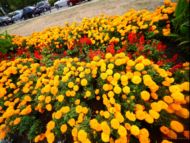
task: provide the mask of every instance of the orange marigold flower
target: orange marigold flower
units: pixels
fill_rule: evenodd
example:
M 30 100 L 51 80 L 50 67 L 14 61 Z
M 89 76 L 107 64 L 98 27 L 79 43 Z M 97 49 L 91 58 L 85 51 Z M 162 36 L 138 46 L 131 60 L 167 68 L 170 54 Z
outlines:
M 173 130 L 169 130 L 169 133 L 166 135 L 172 139 L 177 139 L 177 135 Z
M 60 128 L 62 133 L 65 133 L 67 130 L 67 126 L 68 125 L 64 124 L 60 126 L 62 127 Z
M 161 126 L 160 129 L 161 132 L 166 135 L 169 133 L 169 128 L 165 126 Z
M 171 129 L 172 129 L 177 132 L 180 133 L 184 131 L 184 126 L 179 122 L 174 120 L 170 122 L 170 125 Z

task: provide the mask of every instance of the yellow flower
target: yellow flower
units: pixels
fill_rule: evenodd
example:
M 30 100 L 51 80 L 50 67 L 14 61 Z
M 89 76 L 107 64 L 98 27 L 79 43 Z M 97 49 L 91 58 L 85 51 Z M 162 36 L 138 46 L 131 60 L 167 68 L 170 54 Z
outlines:
M 58 97 L 57 95 L 57 99 L 59 102 L 63 102 L 64 98 L 64 96 L 63 95 L 59 95 Z
M 112 58 L 112 54 L 110 53 L 106 53 L 105 58 L 108 59 Z
M 183 94 L 180 92 L 175 92 L 171 94 L 171 97 L 177 102 L 183 102 L 185 99 L 184 94 Z
M 69 88 L 73 88 L 74 84 L 73 82 L 69 82 L 68 85 Z
M 52 105 L 51 104 L 47 104 L 46 107 L 46 108 L 48 111 L 52 111 Z
M 126 131 L 125 127 L 124 127 L 120 125 L 118 129 L 118 133 L 121 137 L 125 137 L 127 135 L 127 131 Z
M 170 122 L 170 126 L 171 128 L 172 129 L 178 133 L 180 133 L 184 131 L 184 126 L 179 122 L 174 120 Z
M 126 87 L 123 87 L 123 93 L 128 94 L 130 93 L 130 88 L 128 86 L 124 86 Z
M 58 88 L 55 86 L 54 85 L 51 89 L 51 93 L 55 96 L 58 92 Z
M 149 110 L 149 114 L 153 117 L 151 118 L 158 119 L 160 116 L 160 114 L 154 110 L 150 109 L 152 110 Z
M 190 83 L 189 82 L 185 82 L 180 85 L 183 90 L 188 91 L 189 91 L 190 87 Z
M 84 130 L 80 129 L 82 130 L 79 130 L 78 135 L 78 140 L 82 142 L 84 142 L 87 138 L 87 134 Z
M 101 73 L 100 77 L 104 80 L 107 78 L 107 73 Z
M 103 142 L 109 142 L 109 134 L 108 134 L 104 132 L 101 133 L 101 138 Z
M 140 71 L 144 69 L 144 67 L 143 63 L 139 63 L 135 65 L 135 69 L 139 71 Z
M 142 80 L 140 76 L 133 76 L 131 80 L 134 84 L 138 84 L 141 83 Z
M 154 121 L 153 117 L 148 114 L 146 114 L 145 120 L 147 123 L 152 124 Z
M 111 131 L 109 126 L 107 122 L 105 121 L 104 120 L 101 124 L 101 128 L 104 133 L 109 134 L 110 134 Z
M 118 129 L 120 125 L 119 121 L 118 120 L 114 118 L 114 119 L 111 120 L 111 127 L 114 129 Z
M 74 127 L 71 132 L 73 137 L 77 137 L 78 133 L 78 131 L 76 127 Z
M 75 120 L 76 119 L 72 118 L 70 119 L 69 119 L 68 123 L 72 128 L 75 124 Z
M 47 96 L 45 99 L 45 103 L 47 104 L 51 102 L 51 96 Z
M 49 121 L 46 127 L 48 129 L 46 130 L 52 131 L 50 130 L 54 129 L 55 125 L 55 122 L 53 121 Z
M 85 96 L 86 97 L 90 97 L 91 95 L 91 91 L 86 91 Z
M 109 89 L 109 84 L 104 84 L 103 86 L 103 90 L 106 91 L 110 90 Z
M 143 91 L 139 94 L 141 94 L 141 97 L 144 101 L 148 101 L 150 98 L 150 93 L 146 91 Z
M 135 114 L 136 114 L 136 118 L 139 120 L 144 120 L 146 116 L 146 113 L 142 110 L 137 110 Z
M 79 86 L 78 85 L 74 85 L 73 89 L 74 91 L 78 91 L 79 90 Z
M 78 105 L 76 108 L 76 113 L 81 113 L 82 111 L 82 106 Z
M 115 86 L 114 88 L 114 92 L 117 94 L 120 94 L 121 92 L 121 88 L 119 86 Z
M 67 125 L 66 124 L 62 124 L 61 127 L 61 132 L 64 133 L 67 131 Z
M 107 111 L 106 110 L 103 114 L 106 119 L 108 119 L 110 117 L 110 113 Z
M 62 112 L 61 111 L 57 111 L 54 116 L 56 120 L 57 118 L 57 120 L 60 119 L 62 116 Z
M 116 112 L 115 114 L 115 118 L 121 123 L 124 122 L 124 118 L 122 114 L 120 112 Z
M 135 121 L 136 119 L 135 114 L 129 111 L 127 111 L 125 115 L 127 119 L 129 119 L 131 121 Z
M 88 82 L 86 79 L 82 79 L 81 81 L 81 85 L 84 86 L 85 86 L 89 83 Z
M 53 143 L 55 139 L 55 137 L 53 133 L 49 132 L 46 136 L 47 138 L 47 142 L 49 143 Z
M 178 85 L 172 85 L 169 87 L 169 91 L 172 93 L 177 92 L 181 92 L 180 86 Z
M 131 134 L 135 136 L 138 136 L 140 133 L 139 127 L 135 125 L 132 125 L 130 129 Z

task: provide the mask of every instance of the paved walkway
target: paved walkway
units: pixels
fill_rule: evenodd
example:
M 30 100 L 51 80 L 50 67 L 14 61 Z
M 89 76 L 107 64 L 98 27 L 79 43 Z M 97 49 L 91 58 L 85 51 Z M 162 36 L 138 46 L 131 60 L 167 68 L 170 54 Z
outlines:
M 137 9 L 142 9 L 146 8 L 150 10 L 152 10 L 156 7 L 162 4 L 163 0 L 93 0 L 90 2 L 82 3 L 82 4 L 69 8 L 57 10 L 49 14 L 48 14 L 25 21 L 20 22 L 0 29 L 0 33 L 4 32 L 5 30 L 9 31 L 7 32 L 13 34 L 23 35 L 23 36 L 31 34 L 33 32 L 40 31 L 48 27 L 53 26 L 63 26 L 65 22 L 73 22 L 80 21 L 85 17 L 92 17 L 97 16 L 102 14 L 111 15 L 120 15 L 126 12 L 130 9 L 132 8 Z

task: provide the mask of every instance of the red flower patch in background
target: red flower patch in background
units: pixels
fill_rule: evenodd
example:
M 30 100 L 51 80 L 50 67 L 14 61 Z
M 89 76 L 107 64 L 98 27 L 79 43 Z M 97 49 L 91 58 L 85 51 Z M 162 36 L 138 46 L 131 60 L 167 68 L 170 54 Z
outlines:
M 39 60 L 43 59 L 42 58 L 42 55 L 36 50 L 34 52 L 34 57 Z

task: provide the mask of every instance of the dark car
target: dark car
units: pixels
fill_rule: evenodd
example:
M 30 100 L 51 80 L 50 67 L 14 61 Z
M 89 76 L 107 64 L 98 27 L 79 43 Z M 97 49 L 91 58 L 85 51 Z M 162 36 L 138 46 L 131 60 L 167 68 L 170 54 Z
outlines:
M 34 15 L 39 15 L 44 12 L 49 11 L 51 11 L 51 7 L 49 3 L 47 1 L 44 1 L 37 3 L 35 8 L 34 11 Z
M 25 19 L 32 18 L 34 14 L 35 7 L 33 6 L 26 6 L 28 7 L 24 7 L 23 10 L 23 18 Z
M 80 2 L 85 1 L 91 1 L 89 0 L 68 0 L 67 3 L 68 6 L 72 6 L 75 5 Z

